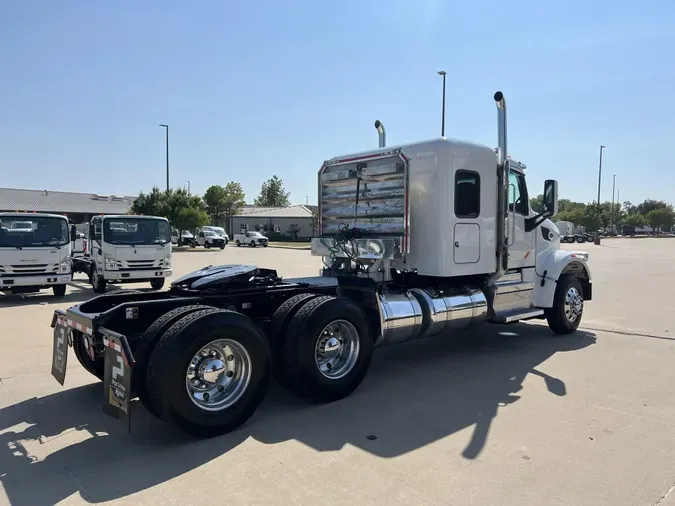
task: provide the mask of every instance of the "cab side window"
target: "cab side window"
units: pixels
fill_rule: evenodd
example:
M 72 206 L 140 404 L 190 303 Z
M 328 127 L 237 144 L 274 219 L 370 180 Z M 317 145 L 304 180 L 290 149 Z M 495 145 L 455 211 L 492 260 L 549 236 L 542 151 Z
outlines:
M 509 211 L 527 216 L 529 213 L 529 200 L 524 176 L 515 172 L 509 172 Z
M 455 198 L 454 207 L 455 215 L 459 218 L 477 218 L 480 214 L 480 177 L 477 172 L 464 170 L 458 170 L 455 175 L 455 190 L 454 188 Z
M 93 236 L 93 240 L 101 241 L 101 220 L 99 219 L 95 219 L 92 222 Z

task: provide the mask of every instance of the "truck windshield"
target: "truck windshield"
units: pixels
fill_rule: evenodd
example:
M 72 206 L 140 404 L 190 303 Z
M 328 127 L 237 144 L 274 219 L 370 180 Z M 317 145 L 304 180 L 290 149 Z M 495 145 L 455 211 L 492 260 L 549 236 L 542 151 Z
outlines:
M 208 231 L 209 230 L 213 232 L 218 235 L 224 236 L 225 235 L 225 231 L 223 228 L 219 227 L 209 227 Z
M 170 228 L 168 222 L 164 220 L 131 218 L 111 219 L 104 220 L 103 229 L 103 241 L 110 244 L 127 245 L 142 245 L 165 244 L 170 242 Z
M 27 218 L 23 215 L 18 217 L 6 216 L 0 217 L 0 247 L 14 247 L 18 248 L 27 247 L 45 247 L 62 246 L 68 244 L 70 241 L 68 230 L 68 224 L 66 218 L 50 217 L 35 217 Z

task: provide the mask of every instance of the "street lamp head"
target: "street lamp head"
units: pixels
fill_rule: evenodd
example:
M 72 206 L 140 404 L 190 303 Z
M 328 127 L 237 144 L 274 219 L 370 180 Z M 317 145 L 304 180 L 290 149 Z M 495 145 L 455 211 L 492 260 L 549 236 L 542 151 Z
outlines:
M 160 124 L 159 126 L 161 127 L 168 128 L 168 125 L 166 124 Z
M 606 146 L 605 145 L 601 145 L 600 148 L 602 149 L 606 149 Z
M 446 75 L 446 71 L 442 70 L 437 72 L 438 74 L 438 75 L 442 76 Z

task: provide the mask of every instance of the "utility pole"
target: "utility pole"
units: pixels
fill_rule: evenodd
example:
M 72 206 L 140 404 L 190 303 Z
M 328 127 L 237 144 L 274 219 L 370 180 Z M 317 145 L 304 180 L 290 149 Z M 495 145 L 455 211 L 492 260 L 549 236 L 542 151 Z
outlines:
M 598 228 L 599 228 L 601 224 L 600 215 L 601 217 L 601 204 L 600 200 L 601 186 L 602 162 L 602 158 L 603 150 L 607 147 L 601 144 L 600 149 L 599 171 L 598 180 L 597 206 Z M 599 230 L 595 230 L 595 236 L 594 245 L 600 245 L 600 239 Z
M 613 177 L 612 196 L 611 218 L 611 231 L 614 232 L 614 206 L 615 188 L 615 184 L 616 176 L 614 173 Z
M 159 126 L 165 129 L 166 152 L 166 190 L 169 191 L 169 128 L 167 124 L 160 124 Z
M 442 70 L 438 71 L 438 75 L 442 76 L 442 120 L 441 137 L 445 137 L 445 115 L 446 93 L 446 72 Z
M 190 186 L 190 182 L 188 179 L 187 183 L 187 187 L 188 195 L 191 195 Z

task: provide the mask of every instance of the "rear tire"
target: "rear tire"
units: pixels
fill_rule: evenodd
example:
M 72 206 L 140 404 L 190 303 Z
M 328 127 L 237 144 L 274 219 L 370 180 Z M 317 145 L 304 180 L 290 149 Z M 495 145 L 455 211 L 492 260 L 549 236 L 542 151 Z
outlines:
M 104 375 L 104 361 L 103 357 L 92 360 L 90 357 L 84 341 L 85 337 L 81 332 L 72 332 L 78 336 L 73 335 L 73 347 L 74 353 L 78 361 L 84 369 L 101 381 L 103 381 Z
M 585 239 L 584 238 L 584 237 L 579 236 L 576 238 L 576 242 L 579 243 L 583 243 Z
M 553 307 L 546 310 L 547 319 L 549 326 L 553 332 L 564 335 L 572 333 L 576 331 L 580 324 L 583 313 L 583 291 L 581 283 L 577 277 L 570 275 L 562 275 L 558 281 L 553 302 Z
M 66 291 L 66 287 L 65 283 L 60 285 L 55 285 L 52 287 L 54 296 L 58 297 L 62 297 L 65 296 Z
M 148 367 L 148 361 L 156 344 L 170 326 L 183 317 L 193 312 L 208 309 L 216 309 L 209 306 L 201 305 L 193 305 L 180 307 L 169 311 L 153 322 L 145 332 L 136 349 L 134 355 L 136 362 L 132 370 L 134 375 L 133 382 L 134 387 L 139 399 L 149 412 L 159 418 L 160 415 L 159 408 L 155 401 L 155 397 L 148 395 L 146 386 L 148 381 L 156 381 L 154 378 L 148 380 L 148 375 L 155 374 L 155 370 Z
M 241 244 L 239 240 L 236 241 L 236 246 L 239 247 L 241 246 Z
M 232 311 L 207 309 L 184 316 L 170 327 L 160 339 L 150 357 L 148 367 L 153 369 L 155 375 L 148 374 L 147 393 L 152 396 L 162 419 L 197 437 L 213 437 L 232 431 L 247 421 L 261 403 L 268 387 L 270 372 L 269 347 L 262 332 L 248 317 Z M 207 361 L 218 362 L 221 371 L 227 370 L 228 374 L 220 373 L 211 385 L 220 384 L 224 390 L 207 390 L 208 396 L 201 394 L 199 398 L 192 395 L 190 374 L 201 373 Z M 224 342 L 237 352 L 237 356 L 229 355 L 211 359 L 209 355 L 199 355 L 199 351 L 217 349 L 217 342 Z M 212 374 L 215 370 L 206 368 L 202 377 L 203 383 L 215 378 Z M 222 399 L 222 407 L 217 406 Z M 196 368 L 189 368 L 192 363 Z
M 306 302 L 293 317 L 285 334 L 283 353 L 285 373 L 288 377 L 291 388 L 300 395 L 318 402 L 332 402 L 348 396 L 361 384 L 368 370 L 373 353 L 373 342 L 366 316 L 356 304 L 347 298 L 328 296 L 320 296 Z
M 158 290 L 162 289 L 165 283 L 165 279 L 163 278 L 159 278 L 155 279 L 152 279 L 150 282 L 151 288 L 154 290 Z
M 303 293 L 291 297 L 279 306 L 273 315 L 271 320 L 268 334 L 272 353 L 272 370 L 274 377 L 278 383 L 287 388 L 292 389 L 284 365 L 283 355 L 285 334 L 292 319 L 299 309 L 310 300 L 320 296 L 319 294 Z

